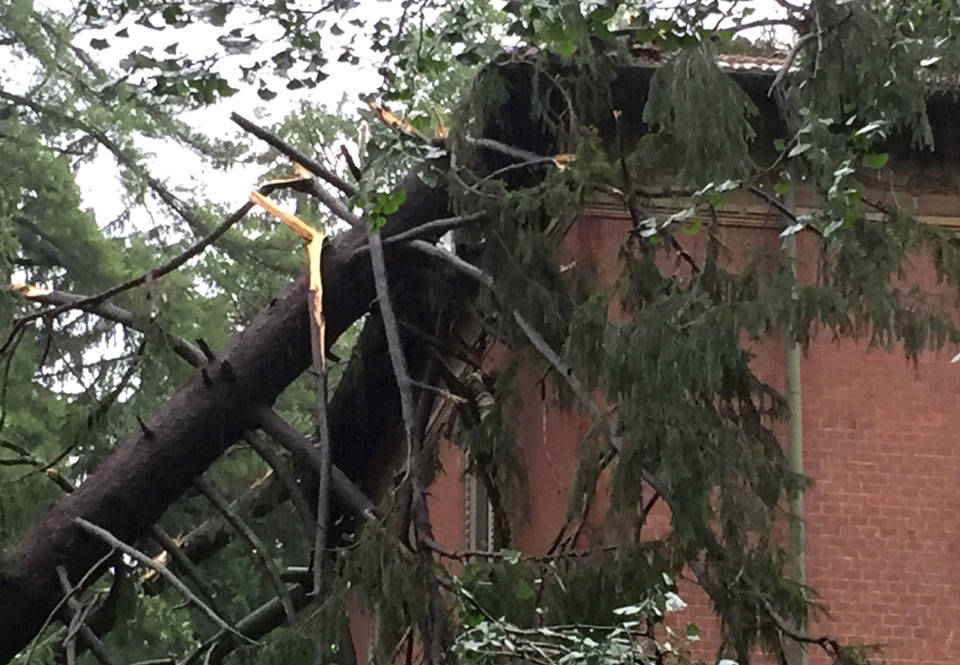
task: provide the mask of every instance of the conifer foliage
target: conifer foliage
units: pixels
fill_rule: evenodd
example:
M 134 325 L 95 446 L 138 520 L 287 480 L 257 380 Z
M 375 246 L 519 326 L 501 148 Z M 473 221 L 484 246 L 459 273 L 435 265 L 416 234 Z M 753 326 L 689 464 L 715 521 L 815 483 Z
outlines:
M 678 630 L 669 616 L 683 605 L 675 580 L 687 575 L 709 596 L 722 630 L 718 655 L 746 664 L 759 649 L 783 663 L 794 642 L 822 651 L 837 664 L 868 663 L 872 650 L 806 632 L 814 594 L 793 579 L 781 537 L 788 501 L 808 484 L 790 468 L 773 430 L 786 414 L 783 396 L 755 376 L 742 341 L 787 332 L 802 345 L 817 331 L 902 349 L 907 358 L 960 343 L 960 331 L 940 302 L 897 280 L 908 258 L 927 254 L 947 287 L 960 288 L 957 237 L 868 196 L 864 181 L 897 154 L 943 148 L 935 119 L 951 107 L 960 73 L 960 13 L 951 2 L 834 1 L 786 2 L 403 1 L 394 11 L 350 1 L 78 0 L 69 8 L 32 0 L 10 0 L 0 13 L 0 267 L 14 285 L 0 294 L 3 328 L 0 362 L 0 658 L 17 663 L 367 662 L 367 645 L 352 644 L 344 615 L 363 607 L 375 662 L 697 663 L 697 625 Z M 550 552 L 518 552 L 511 539 L 524 526 L 527 482 L 514 426 L 530 367 L 570 410 L 589 419 L 563 525 Z M 448 551 L 434 537 L 427 499 L 443 438 L 455 442 L 492 507 L 493 543 L 484 551 Z M 631 219 L 613 288 L 566 274 L 556 249 L 575 212 L 599 196 L 613 197 Z M 717 210 L 732 196 L 754 196 L 781 217 L 783 243 L 809 235 L 820 256 L 815 279 L 798 284 L 789 251 L 731 261 L 716 239 Z M 268 127 L 241 109 L 230 141 L 184 118 L 219 112 L 240 90 L 253 90 L 267 109 L 298 92 L 302 101 Z M 359 109 L 316 103 L 330 73 L 374 58 L 383 80 Z M 237 186 L 231 211 L 212 196 L 203 175 L 244 163 L 260 165 L 262 178 Z M 301 236 L 328 239 L 305 276 L 302 245 L 263 198 L 246 199 L 258 187 L 261 195 L 294 205 Z M 200 179 L 186 186 L 151 159 L 172 145 L 196 163 Z M 603 540 L 583 547 L 581 524 L 600 491 L 610 492 Z M 724 57 L 743 53 L 778 58 L 768 74 L 726 68 Z M 817 210 L 799 217 L 786 202 L 800 182 L 816 193 Z M 664 536 L 648 539 L 645 521 L 658 501 L 670 516 Z M 683 201 L 671 214 L 653 214 L 652 198 Z M 494 372 L 481 359 L 490 349 L 510 350 Z

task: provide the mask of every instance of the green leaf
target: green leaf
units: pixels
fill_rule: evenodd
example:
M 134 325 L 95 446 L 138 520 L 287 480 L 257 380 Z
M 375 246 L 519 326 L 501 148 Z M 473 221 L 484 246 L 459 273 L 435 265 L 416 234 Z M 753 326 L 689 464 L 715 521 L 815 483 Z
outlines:
M 109 47 L 109 42 L 104 39 L 95 38 L 91 40 L 90 45 L 93 49 L 97 50 L 101 50 L 105 49 Z
M 172 4 L 165 7 L 161 13 L 161 15 L 168 25 L 173 25 L 178 22 L 183 14 L 182 8 L 176 4 Z
M 699 217 L 692 217 L 682 228 L 683 234 L 688 235 L 696 235 L 701 229 L 702 223 Z
M 862 162 L 864 166 L 875 169 L 883 168 L 886 164 L 889 158 L 889 153 L 872 153 L 870 154 L 864 155 Z
M 528 600 L 534 596 L 534 589 L 525 581 L 521 580 L 515 588 L 515 595 L 518 600 Z
M 792 148 L 789 152 L 787 156 L 791 158 L 802 154 L 809 150 L 813 145 L 809 143 L 799 143 Z
M 564 41 L 555 42 L 553 45 L 554 50 L 560 55 L 565 56 L 571 55 L 577 50 L 577 46 L 575 42 L 570 40 L 562 40 Z
M 773 145 L 774 149 L 780 152 L 784 151 L 786 147 L 786 143 L 783 138 L 778 138 L 773 141 Z

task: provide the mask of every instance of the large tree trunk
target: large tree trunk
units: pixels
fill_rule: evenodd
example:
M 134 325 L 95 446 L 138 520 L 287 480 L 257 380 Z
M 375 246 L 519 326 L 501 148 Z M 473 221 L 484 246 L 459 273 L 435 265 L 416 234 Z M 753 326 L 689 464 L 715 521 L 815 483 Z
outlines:
M 148 419 L 141 431 L 135 432 L 73 493 L 62 498 L 21 543 L 0 576 L 0 662 L 5 662 L 26 646 L 63 595 L 56 573 L 57 565 L 64 565 L 74 582 L 108 551 L 105 544 L 76 527 L 74 517 L 81 517 L 108 530 L 124 541 L 133 541 L 144 533 L 211 463 L 249 427 L 254 405 L 272 404 L 281 391 L 309 366 L 310 353 L 305 276 L 299 277 L 280 298 L 271 301 L 243 331 L 233 336 L 226 346 Z M 368 254 L 355 252 L 366 243 L 366 229 L 352 229 L 333 240 L 323 252 L 324 307 L 328 340 L 332 342 L 366 310 L 375 299 Z M 448 206 L 444 186 L 426 187 L 415 173 L 400 185 L 407 193 L 406 204 L 392 217 L 383 231 L 385 238 L 444 215 Z M 343 442 L 336 446 L 348 476 L 358 472 L 341 455 L 350 447 Z M 394 271 L 394 287 L 403 290 L 403 271 Z

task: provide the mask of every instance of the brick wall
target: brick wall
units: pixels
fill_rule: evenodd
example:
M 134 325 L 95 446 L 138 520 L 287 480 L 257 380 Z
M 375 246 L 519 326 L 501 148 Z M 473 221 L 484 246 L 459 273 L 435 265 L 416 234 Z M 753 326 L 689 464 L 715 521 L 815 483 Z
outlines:
M 912 663 L 947 664 L 960 644 L 960 365 L 950 365 L 948 355 L 924 354 L 914 367 L 899 351 L 867 350 L 863 341 L 835 341 L 823 333 L 812 342 L 802 361 L 804 466 L 816 484 L 806 495 L 806 562 L 808 582 L 817 589 L 830 614 L 812 625 L 810 633 L 826 632 L 844 641 L 880 643 L 889 665 Z M 528 521 L 515 535 L 514 546 L 534 555 L 543 553 L 561 526 L 578 446 L 588 422 L 578 413 L 564 412 L 534 385 L 539 376 L 520 376 L 526 398 L 519 415 L 518 442 L 529 461 L 530 512 Z M 612 282 L 618 272 L 616 255 L 628 228 L 623 216 L 602 213 L 583 215 L 566 234 L 561 250 L 602 284 Z M 720 237 L 734 264 L 759 248 L 778 251 L 777 222 L 756 215 L 744 226 L 742 213 L 728 215 Z M 450 478 L 460 472 L 455 453 L 445 453 L 450 469 L 434 489 L 431 505 L 439 539 L 456 548 L 462 542 L 462 509 L 460 489 Z M 762 342 L 744 341 L 753 354 L 755 371 L 774 385 L 783 388 L 783 343 L 778 334 Z M 705 598 L 685 583 L 681 589 L 690 606 L 678 620 L 697 622 L 703 630 L 702 653 L 711 659 L 716 635 Z M 918 259 L 908 272 L 907 280 L 936 291 L 930 266 Z M 800 238 L 801 279 L 811 279 L 811 243 Z M 700 236 L 691 240 L 690 252 L 703 255 Z M 827 661 L 812 647 L 811 664 Z M 653 524 L 666 524 L 666 514 L 654 515 Z M 604 508 L 601 500 L 594 509 L 594 524 Z

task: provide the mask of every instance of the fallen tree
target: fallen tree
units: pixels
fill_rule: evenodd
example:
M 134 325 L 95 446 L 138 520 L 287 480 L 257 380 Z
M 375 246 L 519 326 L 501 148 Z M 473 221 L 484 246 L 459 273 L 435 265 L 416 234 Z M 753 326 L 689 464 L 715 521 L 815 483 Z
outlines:
M 85 533 L 73 522 L 77 516 L 104 528 L 125 542 L 140 538 L 228 446 L 238 441 L 245 431 L 256 428 L 255 409 L 261 405 L 270 406 L 282 390 L 306 369 L 310 361 L 310 336 L 305 275 L 296 279 L 284 294 L 272 301 L 239 333 L 133 434 L 74 492 L 62 498 L 10 557 L 0 578 L 0 658 L 5 662 L 29 643 L 65 593 L 57 577 L 57 566 L 64 566 L 71 580 L 78 580 L 109 551 L 103 542 Z M 360 251 L 367 243 L 366 229 L 351 229 L 334 238 L 323 251 L 324 306 L 330 343 L 369 308 L 375 297 L 367 252 Z M 406 202 L 390 219 L 383 232 L 385 238 L 415 229 L 420 225 L 443 217 L 448 207 L 443 186 L 428 187 L 416 173 L 405 179 L 400 187 L 407 193 Z M 355 441 L 338 441 L 339 455 L 349 460 Z M 401 270 L 394 287 L 401 292 L 405 287 Z

